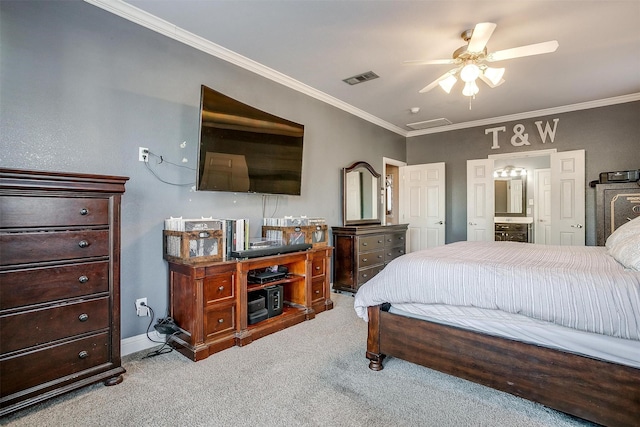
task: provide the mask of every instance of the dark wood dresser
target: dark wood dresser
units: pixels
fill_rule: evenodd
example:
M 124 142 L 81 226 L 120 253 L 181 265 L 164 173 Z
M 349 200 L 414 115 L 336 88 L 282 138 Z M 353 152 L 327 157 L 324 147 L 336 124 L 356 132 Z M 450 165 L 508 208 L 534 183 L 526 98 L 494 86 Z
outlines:
M 406 253 L 406 239 L 407 223 L 398 225 L 375 225 L 332 227 L 333 239 L 335 250 L 333 286 L 334 290 L 342 291 L 355 292 L 365 283 L 379 272 L 392 260 Z
M 640 216 L 640 182 L 621 183 L 596 184 L 596 212 L 597 246 L 604 246 L 608 237 L 620 226 L 630 220 Z
M 531 224 L 523 223 L 517 223 L 495 222 L 495 241 L 510 241 L 527 243 L 531 241 Z
M 100 381 L 110 385 L 121 383 L 124 370 L 121 365 L 120 346 L 120 219 L 121 196 L 124 192 L 125 177 L 0 169 L 0 416 L 58 395 Z

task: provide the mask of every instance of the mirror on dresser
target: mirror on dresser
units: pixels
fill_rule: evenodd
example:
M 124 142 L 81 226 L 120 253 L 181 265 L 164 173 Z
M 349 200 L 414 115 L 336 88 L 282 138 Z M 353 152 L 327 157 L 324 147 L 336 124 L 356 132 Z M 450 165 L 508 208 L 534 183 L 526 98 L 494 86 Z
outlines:
M 343 169 L 343 223 L 345 226 L 350 225 L 378 225 L 382 223 L 381 218 L 381 209 L 379 196 L 381 189 L 381 175 L 375 171 L 371 165 L 366 162 L 359 161 Z
M 527 196 L 526 191 L 526 169 L 512 166 L 507 166 L 500 169 L 496 169 L 494 173 L 495 199 L 495 216 L 527 216 L 526 205 L 526 200 Z
M 394 259 L 406 253 L 406 242 L 407 224 L 382 225 L 384 212 L 382 195 L 383 191 L 381 175 L 368 163 L 359 160 L 342 170 L 343 226 L 332 227 L 333 244 L 335 257 L 333 259 L 333 290 L 337 292 L 357 292 L 360 287 L 379 272 Z

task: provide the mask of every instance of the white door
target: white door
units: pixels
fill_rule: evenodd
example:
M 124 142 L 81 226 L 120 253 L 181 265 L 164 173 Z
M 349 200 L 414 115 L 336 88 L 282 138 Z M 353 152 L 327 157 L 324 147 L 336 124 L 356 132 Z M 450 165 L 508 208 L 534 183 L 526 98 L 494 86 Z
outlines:
M 401 212 L 401 223 L 408 223 L 407 244 L 407 253 L 445 244 L 445 163 L 429 164 L 406 166 L 400 168 L 401 184 L 400 200 Z
M 534 172 L 535 186 L 534 204 L 535 208 L 534 213 L 534 243 L 539 244 L 551 244 L 551 182 L 551 174 L 550 169 L 536 169 Z
M 491 241 L 495 240 L 494 218 L 495 200 L 495 193 L 493 172 L 494 166 L 494 159 L 467 160 L 467 241 Z
M 551 201 L 551 244 L 558 245 L 585 246 L 585 240 L 585 154 L 584 150 L 576 150 L 572 151 L 560 152 L 551 154 L 551 180 L 552 184 Z

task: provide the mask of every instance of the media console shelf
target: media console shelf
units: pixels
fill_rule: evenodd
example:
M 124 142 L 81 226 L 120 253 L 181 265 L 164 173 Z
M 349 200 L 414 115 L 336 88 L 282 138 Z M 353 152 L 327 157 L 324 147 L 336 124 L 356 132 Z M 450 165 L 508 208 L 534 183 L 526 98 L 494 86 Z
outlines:
M 214 353 L 236 345 L 244 346 L 259 338 L 313 318 L 317 313 L 334 308 L 330 297 L 330 280 L 328 273 L 333 247 L 320 247 L 305 251 L 236 261 L 189 263 L 169 261 L 170 301 L 171 315 L 182 331 L 170 337 L 170 343 L 185 356 L 195 361 L 201 360 Z M 251 325 L 248 324 L 248 298 L 250 293 L 276 285 L 282 286 L 284 304 L 281 314 Z M 249 271 L 265 269 L 272 266 L 285 266 L 289 272 L 286 277 L 272 282 L 261 284 L 248 283 Z

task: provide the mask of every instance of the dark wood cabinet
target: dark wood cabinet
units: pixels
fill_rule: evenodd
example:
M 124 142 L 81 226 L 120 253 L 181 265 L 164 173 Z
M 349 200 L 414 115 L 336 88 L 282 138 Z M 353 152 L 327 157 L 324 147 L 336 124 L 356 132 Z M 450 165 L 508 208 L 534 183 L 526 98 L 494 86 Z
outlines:
M 334 290 L 353 292 L 357 292 L 358 288 L 379 272 L 392 260 L 406 253 L 406 237 L 407 223 L 398 225 L 376 225 L 332 227 L 333 239 L 335 250 L 333 285 Z
M 640 181 L 636 182 L 603 184 L 596 184 L 596 214 L 597 246 L 604 246 L 608 237 L 620 226 L 630 220 L 640 216 Z
M 108 385 L 120 383 L 125 370 L 121 367 L 120 346 L 120 217 L 121 196 L 124 192 L 125 177 L 0 169 L 0 414 L 4 415 L 66 392 L 100 381 Z
M 189 263 L 169 261 L 170 299 L 171 314 L 181 331 L 169 338 L 173 346 L 191 360 L 198 361 L 229 347 L 246 345 L 259 338 L 313 318 L 317 313 L 334 308 L 329 294 L 330 280 L 328 273 L 333 247 L 320 247 L 305 251 L 236 261 Z M 283 306 L 282 313 L 253 324 L 248 323 L 248 304 L 251 294 L 277 285 L 282 287 Z M 287 268 L 288 274 L 282 279 L 262 284 L 249 283 L 248 274 L 254 270 L 261 270 L 275 265 Z
M 511 223 L 495 222 L 495 241 L 508 241 L 528 243 L 531 238 L 531 223 Z

